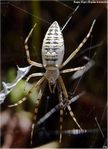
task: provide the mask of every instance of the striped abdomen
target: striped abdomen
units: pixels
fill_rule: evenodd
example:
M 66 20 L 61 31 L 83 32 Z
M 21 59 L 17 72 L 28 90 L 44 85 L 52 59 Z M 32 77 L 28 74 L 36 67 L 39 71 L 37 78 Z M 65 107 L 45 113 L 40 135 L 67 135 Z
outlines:
M 57 22 L 55 22 L 57 21 L 53 22 L 46 33 L 45 37 L 43 41 L 42 50 L 42 59 L 44 67 L 46 67 L 46 68 L 50 66 L 59 67 L 61 64 L 63 60 L 64 52 L 64 42 L 62 33 L 59 26 Z

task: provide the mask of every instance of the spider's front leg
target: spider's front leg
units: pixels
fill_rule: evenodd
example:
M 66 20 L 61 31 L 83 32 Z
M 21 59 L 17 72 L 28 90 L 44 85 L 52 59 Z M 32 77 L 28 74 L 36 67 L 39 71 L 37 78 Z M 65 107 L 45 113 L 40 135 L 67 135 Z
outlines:
M 28 47 L 28 41 L 33 31 L 36 26 L 36 23 L 30 31 L 27 37 L 26 38 L 24 43 L 25 45 L 26 54 L 28 63 L 34 66 L 38 67 L 42 67 L 44 66 L 40 63 L 35 62 L 30 59 L 30 55 Z
M 41 73 L 33 73 L 27 77 L 25 84 L 24 90 L 26 90 L 26 85 L 29 80 L 33 77 L 37 77 L 42 76 L 45 74 L 43 73 L 39 72 Z
M 57 85 L 58 91 L 58 95 L 60 107 L 60 130 L 59 143 L 61 143 L 62 137 L 63 123 L 63 109 L 64 111 L 63 99 L 61 87 L 58 81 Z
M 83 130 L 77 121 L 75 117 L 73 112 L 72 111 L 70 106 L 69 103 L 68 95 L 62 78 L 61 75 L 58 80 L 62 90 L 64 96 L 67 103 L 67 108 L 69 112 L 70 115 L 80 130 Z
M 31 133 L 31 139 L 30 137 L 31 141 L 30 142 L 32 146 L 32 139 L 35 126 L 35 124 L 37 117 L 38 110 L 40 102 L 42 98 L 43 93 L 47 83 L 47 81 L 44 77 L 44 80 L 41 86 L 40 90 L 36 99 L 35 106 L 33 120 L 32 126 L 31 130 L 32 128 Z
M 13 107 L 18 106 L 18 105 L 23 103 L 23 102 L 27 100 L 27 98 L 32 92 L 33 88 L 37 88 L 35 87 L 40 86 L 43 81 L 44 81 L 45 77 L 42 77 L 37 83 L 32 86 L 32 87 L 24 97 L 16 103 L 8 106 L 9 107 Z

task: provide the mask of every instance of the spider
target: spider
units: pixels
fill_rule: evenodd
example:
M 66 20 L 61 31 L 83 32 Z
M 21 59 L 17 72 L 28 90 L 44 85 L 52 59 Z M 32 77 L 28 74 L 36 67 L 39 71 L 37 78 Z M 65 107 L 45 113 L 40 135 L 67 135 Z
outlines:
M 25 43 L 25 49 L 28 63 L 33 66 L 38 67 L 44 68 L 46 70 L 45 73 L 34 73 L 28 76 L 27 80 L 26 81 L 28 82 L 30 78 L 39 76 L 43 76 L 42 77 L 30 90 L 25 97 L 20 100 L 16 103 L 12 105 L 9 106 L 11 107 L 16 106 L 20 104 L 24 101 L 25 101 L 28 95 L 31 94 L 32 89 L 35 87 L 39 86 L 40 88 L 35 104 L 35 107 L 33 120 L 31 134 L 31 145 L 32 143 L 32 138 L 35 125 L 35 123 L 37 116 L 39 105 L 41 99 L 45 88 L 47 83 L 48 83 L 49 87 L 51 93 L 54 93 L 56 87 L 57 87 L 59 95 L 60 111 L 60 129 L 59 142 L 61 142 L 62 138 L 62 129 L 63 129 L 62 125 L 63 121 L 64 103 L 66 103 L 66 107 L 69 112 L 69 113 L 73 120 L 76 124 L 80 130 L 83 130 L 77 121 L 77 120 L 74 115 L 74 114 L 71 109 L 69 102 L 68 94 L 64 83 L 62 78 L 61 74 L 75 71 L 80 70 L 85 68 L 85 66 L 81 66 L 81 67 L 67 69 L 61 70 L 77 53 L 82 47 L 90 36 L 95 22 L 97 20 L 94 20 L 87 35 L 86 36 L 75 50 L 76 51 L 73 51 L 67 59 L 63 62 L 64 52 L 64 41 L 62 33 L 63 27 L 61 30 L 57 21 L 55 21 L 51 24 L 46 33 L 43 41 L 42 50 L 42 64 L 31 60 L 30 57 L 29 49 L 28 45 L 28 41 L 33 31 L 36 26 L 36 23 L 30 31 L 28 35 L 25 40 L 24 45 Z

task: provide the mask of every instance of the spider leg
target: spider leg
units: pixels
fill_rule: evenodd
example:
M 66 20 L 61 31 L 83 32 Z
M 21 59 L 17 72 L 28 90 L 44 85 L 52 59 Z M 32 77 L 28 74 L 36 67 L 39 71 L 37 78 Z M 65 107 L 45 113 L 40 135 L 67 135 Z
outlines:
M 74 113 L 73 113 L 69 104 L 68 95 L 62 78 L 60 75 L 59 79 L 58 79 L 62 89 L 65 99 L 67 103 L 67 108 L 69 112 L 70 115 L 80 130 L 83 130 L 77 121 L 74 115 Z
M 78 10 L 79 6 L 79 4 L 72 13 L 72 15 L 71 15 L 62 28 L 61 30 L 62 32 L 67 25 L 70 20 L 71 20 L 72 16 L 73 15 L 74 15 L 77 10 Z
M 67 73 L 75 71 L 81 70 L 85 68 L 85 66 L 81 66 L 81 67 L 72 68 L 59 71 L 61 72 L 59 73 Z
M 62 137 L 63 123 L 63 109 L 64 111 L 63 99 L 62 92 L 59 82 L 57 86 L 58 88 L 59 97 L 58 95 L 59 99 L 60 104 L 59 102 L 60 106 L 60 130 L 59 143 L 61 143 Z
M 79 53 L 79 51 L 85 43 L 90 36 L 94 25 L 96 20 L 94 20 L 88 33 L 86 36 L 79 45 L 76 49 L 76 50 L 72 52 L 70 56 L 64 61 L 60 68 L 63 68 L 77 53 L 78 51 Z
M 25 45 L 26 54 L 28 63 L 34 66 L 38 67 L 42 67 L 44 66 L 40 63 L 35 62 L 30 59 L 30 55 L 28 45 L 28 41 L 33 31 L 36 26 L 36 23 L 30 31 L 27 37 L 26 38 L 24 43 Z
M 49 86 L 50 93 L 55 93 L 56 83 L 53 85 L 53 89 L 52 86 L 50 83 L 48 84 Z
M 29 75 L 26 80 L 26 82 L 28 82 L 30 78 L 39 76 L 43 76 L 45 74 L 43 73 L 34 73 L 30 75 Z
M 26 97 L 24 97 L 16 103 L 8 106 L 8 107 L 12 107 L 17 106 L 27 100 L 27 97 L 32 93 L 32 89 L 40 85 L 42 85 L 40 84 L 44 81 L 45 77 L 43 77 L 35 84 L 34 84 L 32 88 L 28 91 L 27 95 L 24 96 Z
M 37 117 L 38 110 L 39 104 L 41 100 L 44 90 L 46 86 L 47 81 L 45 80 L 47 79 L 45 79 L 41 86 L 39 93 L 36 99 L 35 107 L 34 112 L 33 121 L 31 131 L 30 141 L 31 139 L 30 143 L 32 146 L 32 139 L 35 126 L 35 124 Z
M 26 85 L 29 80 L 33 77 L 42 76 L 45 74 L 43 73 L 34 73 L 30 75 L 29 75 L 26 80 L 24 90 L 26 89 Z

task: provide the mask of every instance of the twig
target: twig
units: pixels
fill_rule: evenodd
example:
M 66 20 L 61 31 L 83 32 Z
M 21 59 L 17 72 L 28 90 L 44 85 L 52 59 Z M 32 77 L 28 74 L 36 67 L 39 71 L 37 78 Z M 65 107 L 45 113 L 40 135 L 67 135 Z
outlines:
M 53 108 L 41 118 L 39 120 L 36 125 L 37 128 L 39 125 L 40 125 L 46 120 L 53 114 L 60 109 L 60 104 L 58 104 Z M 84 90 L 83 92 L 82 92 L 74 97 L 70 100 L 69 99 L 69 103 L 70 105 L 73 101 L 74 102 L 79 98 L 85 94 Z M 67 105 L 65 102 L 64 106 L 64 110 L 65 109 Z

